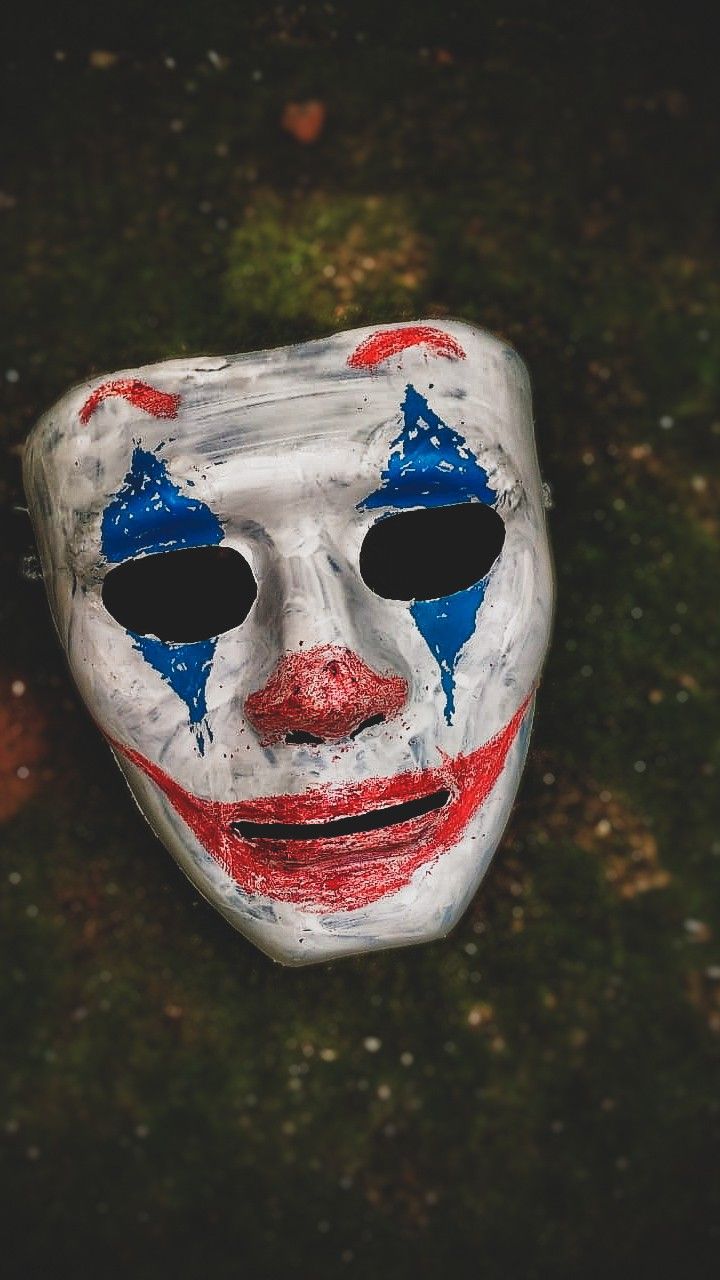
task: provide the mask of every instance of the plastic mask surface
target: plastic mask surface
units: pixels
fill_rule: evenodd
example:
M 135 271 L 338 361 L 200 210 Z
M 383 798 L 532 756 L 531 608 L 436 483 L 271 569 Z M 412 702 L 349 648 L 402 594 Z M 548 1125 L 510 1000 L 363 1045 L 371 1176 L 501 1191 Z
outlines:
M 550 635 L 553 585 L 526 370 L 518 356 L 500 341 L 464 323 L 429 321 L 355 331 L 276 351 L 229 357 L 174 360 L 93 380 L 69 392 L 36 426 L 26 447 L 25 482 L 52 612 L 78 688 L 152 827 L 201 893 L 238 929 L 273 958 L 292 965 L 432 939 L 446 934 L 467 907 L 499 842 L 516 793 L 525 757 L 535 692 Z

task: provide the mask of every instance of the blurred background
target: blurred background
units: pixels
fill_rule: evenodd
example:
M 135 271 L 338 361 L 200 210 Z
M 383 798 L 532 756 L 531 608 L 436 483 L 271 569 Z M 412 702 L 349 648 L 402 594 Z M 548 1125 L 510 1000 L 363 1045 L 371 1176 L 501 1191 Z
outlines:
M 719 94 L 711 7 L 588 3 L 410 2 L 284 5 L 178 0 L 170 7 L 133 3 L 107 14 L 84 2 L 45 15 L 23 5 L 2 48 L 10 108 L 0 187 L 3 276 L 0 748 L 3 1058 L 0 1200 L 6 1276 L 299 1276 L 540 1278 L 716 1275 L 718 1248 L 718 1053 L 720 1006 L 717 648 L 720 311 L 717 229 Z M 309 338 L 356 324 L 449 314 L 494 330 L 519 348 L 533 375 L 541 466 L 555 498 L 550 518 L 559 586 L 558 618 L 526 773 L 511 824 L 483 889 L 458 930 L 439 944 L 294 972 L 277 969 L 203 904 L 148 829 L 71 686 L 34 569 L 18 471 L 23 439 L 32 423 L 74 380 L 187 352 L 237 352 Z

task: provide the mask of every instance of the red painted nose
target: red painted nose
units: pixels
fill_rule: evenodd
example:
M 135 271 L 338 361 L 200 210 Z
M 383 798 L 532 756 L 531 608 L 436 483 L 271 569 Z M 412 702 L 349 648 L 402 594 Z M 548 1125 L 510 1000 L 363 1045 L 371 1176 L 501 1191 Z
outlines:
M 263 688 L 247 697 L 245 713 L 264 741 L 271 742 L 286 738 L 290 741 L 336 741 L 353 735 L 369 721 L 375 724 L 396 714 L 404 705 L 408 690 L 406 681 L 397 675 L 380 675 L 366 665 L 359 656 L 341 646 L 329 644 L 285 655 Z

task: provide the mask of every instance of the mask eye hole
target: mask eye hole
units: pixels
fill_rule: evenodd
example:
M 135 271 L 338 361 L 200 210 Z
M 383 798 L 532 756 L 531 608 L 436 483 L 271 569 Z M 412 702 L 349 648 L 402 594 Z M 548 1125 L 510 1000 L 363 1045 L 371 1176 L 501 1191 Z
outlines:
M 102 590 L 103 604 L 112 617 L 129 631 L 142 635 L 150 635 L 167 642 L 186 643 L 209 639 L 240 625 L 246 618 L 257 594 L 257 586 L 249 563 L 239 551 L 226 547 L 209 546 L 151 555 L 127 561 L 111 570 L 104 579 Z
M 425 600 L 443 597 L 468 588 L 486 576 L 501 551 L 505 536 L 505 527 L 501 518 L 493 508 L 480 503 L 465 503 L 405 512 L 380 519 L 366 534 L 360 553 L 360 573 L 367 586 L 382 598 L 402 600 Z

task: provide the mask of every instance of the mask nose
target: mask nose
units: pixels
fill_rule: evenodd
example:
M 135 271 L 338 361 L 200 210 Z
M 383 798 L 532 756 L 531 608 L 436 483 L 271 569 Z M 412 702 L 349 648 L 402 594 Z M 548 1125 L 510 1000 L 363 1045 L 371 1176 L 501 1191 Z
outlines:
M 407 699 L 408 687 L 403 677 L 375 672 L 356 654 L 340 645 L 323 644 L 303 652 L 285 654 L 264 686 L 246 699 L 245 714 L 263 740 L 268 743 L 283 740 L 290 743 L 337 741 L 355 736 L 365 728 L 389 719 L 400 711 Z

